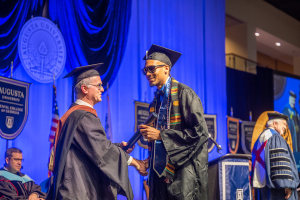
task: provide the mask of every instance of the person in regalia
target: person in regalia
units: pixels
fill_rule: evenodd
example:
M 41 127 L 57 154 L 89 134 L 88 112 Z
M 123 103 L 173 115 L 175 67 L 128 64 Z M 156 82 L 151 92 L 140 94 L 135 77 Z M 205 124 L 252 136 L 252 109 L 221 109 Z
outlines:
M 171 69 L 182 54 L 181 53 L 153 44 L 144 57 L 145 65 L 142 71 L 152 88 L 154 85 L 157 89 L 154 99 L 150 105 L 150 113 L 155 112 L 158 114 L 158 118 L 153 127 L 140 124 L 139 128 L 144 138 L 148 140 L 149 157 L 147 161 L 150 165 L 149 169 L 148 184 L 150 189 L 149 200 L 176 200 L 195 199 L 208 200 L 208 155 L 207 142 L 209 135 L 206 123 L 203 114 L 203 109 L 201 101 L 197 94 L 189 87 L 175 80 L 170 74 Z
M 28 175 L 21 173 L 23 159 L 22 150 L 13 147 L 6 150 L 5 155 L 5 166 L 0 169 L 0 199 L 3 200 L 42 200 L 46 198 L 46 194 L 41 191 L 41 187 L 34 182 Z
M 283 114 L 287 115 L 289 117 L 288 124 L 292 136 L 293 146 L 293 147 L 295 151 L 299 151 L 300 149 L 300 145 L 299 147 L 300 142 L 300 138 L 299 137 L 300 133 L 299 124 L 300 126 L 300 121 L 298 112 L 295 107 L 296 101 L 296 94 L 292 91 L 290 91 L 289 94 L 290 94 L 289 98 L 289 102 L 285 107 L 283 110 Z
M 287 143 L 283 136 L 288 127 L 287 123 L 288 117 L 280 113 L 268 113 L 269 120 L 267 123 L 267 128 L 263 131 L 255 142 L 252 151 L 252 161 L 251 182 L 253 187 L 256 191 L 256 200 L 270 200 L 285 199 L 294 200 L 298 199 L 297 188 L 299 181 L 297 166 L 291 149 Z
M 146 170 L 145 162 L 137 160 L 128 155 L 132 150 L 132 148 L 126 152 L 122 150 L 126 143 L 114 144 L 106 138 L 106 134 L 98 117 L 96 111 L 93 107 L 95 104 L 102 101 L 101 96 L 104 91 L 98 70 L 101 64 L 96 64 L 76 68 L 63 78 L 73 77 L 73 84 L 76 96 L 76 100 L 60 120 L 58 125 L 56 134 L 52 161 L 49 165 L 50 170 L 53 170 L 53 183 L 48 194 L 47 199 L 52 200 L 60 199 L 69 200 L 110 200 L 117 199 L 118 194 L 125 196 L 130 200 L 134 199 L 131 186 L 128 175 L 128 165 L 133 166 L 141 173 Z

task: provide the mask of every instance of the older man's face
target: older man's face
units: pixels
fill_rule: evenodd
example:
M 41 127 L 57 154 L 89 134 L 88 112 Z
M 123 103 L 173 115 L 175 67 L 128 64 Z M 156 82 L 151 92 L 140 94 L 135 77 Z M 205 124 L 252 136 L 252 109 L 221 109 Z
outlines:
M 146 68 L 154 66 L 158 66 L 155 69 L 155 71 L 153 73 L 148 70 L 146 74 L 146 77 L 150 85 L 151 86 L 155 86 L 164 85 L 169 75 L 169 66 L 162 62 L 157 60 L 147 60 L 145 61 L 145 65 L 144 67 Z M 160 65 L 164 65 L 165 66 L 160 66 Z
M 285 132 L 288 126 L 286 120 L 281 120 L 278 122 L 274 122 L 274 127 L 277 132 L 282 136 Z
M 88 92 L 86 96 L 87 98 L 88 99 L 94 103 L 94 106 L 97 103 L 102 101 L 102 93 L 104 92 L 104 88 L 102 86 L 102 82 L 100 77 L 98 76 L 93 76 L 95 77 L 91 77 L 91 81 L 89 85 L 91 85 L 91 87 L 86 89 Z

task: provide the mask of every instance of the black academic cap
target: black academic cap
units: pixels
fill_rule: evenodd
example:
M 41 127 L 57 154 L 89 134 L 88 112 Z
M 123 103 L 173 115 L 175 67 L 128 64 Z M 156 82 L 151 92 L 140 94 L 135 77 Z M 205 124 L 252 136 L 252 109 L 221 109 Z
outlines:
M 287 121 L 288 121 L 288 116 L 285 115 L 280 113 L 268 113 L 268 116 L 269 120 L 278 119 L 283 119 Z
M 64 77 L 63 78 L 73 77 L 73 84 L 74 86 L 82 80 L 86 78 L 92 77 L 95 76 L 100 76 L 99 71 L 98 73 L 97 68 L 103 64 L 104 63 L 96 63 L 98 64 L 93 64 L 85 66 L 78 67 L 74 69 Z
M 181 55 L 181 53 L 174 51 L 170 49 L 153 44 L 150 48 L 146 53 L 145 58 L 144 56 L 143 60 L 157 60 L 162 62 L 165 63 L 171 67 L 175 64 Z
M 295 98 L 296 98 L 296 94 L 291 90 L 292 91 L 289 91 L 290 96 L 291 96 Z

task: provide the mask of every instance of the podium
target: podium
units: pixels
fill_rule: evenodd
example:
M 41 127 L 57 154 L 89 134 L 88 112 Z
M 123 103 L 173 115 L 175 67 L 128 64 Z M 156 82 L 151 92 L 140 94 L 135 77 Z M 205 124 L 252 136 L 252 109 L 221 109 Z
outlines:
M 213 160 L 209 162 L 208 169 L 208 180 L 209 200 L 252 200 L 251 193 L 251 188 L 249 179 L 250 175 L 249 168 L 249 160 L 251 160 L 251 154 L 228 154 Z

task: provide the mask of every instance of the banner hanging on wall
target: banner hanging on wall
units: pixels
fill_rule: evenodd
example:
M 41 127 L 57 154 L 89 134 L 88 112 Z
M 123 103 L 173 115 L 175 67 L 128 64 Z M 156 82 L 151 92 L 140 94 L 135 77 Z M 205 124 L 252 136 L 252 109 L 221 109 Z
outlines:
M 207 125 L 208 131 L 212 138 L 216 141 L 217 141 L 217 136 L 216 115 L 212 115 L 204 114 L 204 117 Z M 208 143 L 208 153 L 212 151 L 215 145 L 209 138 Z
M 12 79 L 0 76 L 0 132 L 0 136 L 5 139 L 10 140 L 14 139 L 20 134 L 24 127 L 27 121 L 28 115 L 29 88 L 30 83 L 28 83 Z
M 227 136 L 228 142 L 229 152 L 233 154 L 236 154 L 239 148 L 239 137 L 240 139 L 239 132 L 239 119 L 230 117 L 227 117 Z
M 242 121 L 241 126 L 241 145 L 243 150 L 245 154 L 251 154 L 251 144 L 253 132 L 255 126 L 255 122 L 251 121 Z
M 149 116 L 149 106 L 150 104 L 144 102 L 136 101 L 134 102 L 135 106 L 135 122 L 134 131 L 135 133 L 138 129 L 138 126 L 144 123 L 145 121 Z M 148 149 L 148 141 L 141 137 L 138 141 L 138 145 L 142 147 L 143 148 Z

